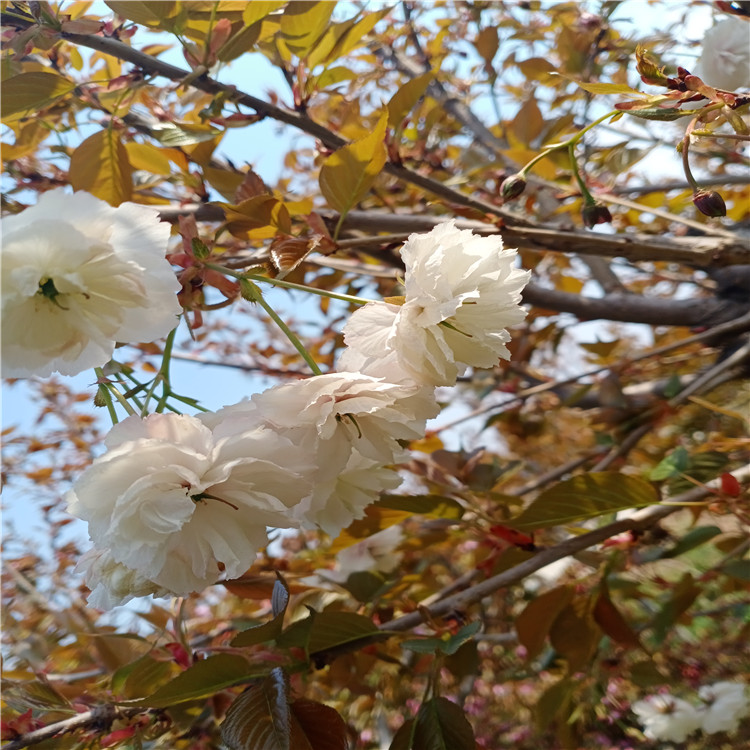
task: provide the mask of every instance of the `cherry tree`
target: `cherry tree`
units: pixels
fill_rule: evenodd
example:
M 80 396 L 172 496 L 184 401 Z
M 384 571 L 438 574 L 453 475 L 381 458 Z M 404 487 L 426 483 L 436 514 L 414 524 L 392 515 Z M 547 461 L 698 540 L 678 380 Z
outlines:
M 750 98 L 750 9 L 742 3 L 393 2 L 3 2 L 2 112 L 3 124 L 2 362 L 6 401 L 33 404 L 32 412 L 5 418 L 3 468 L 7 508 L 36 507 L 42 529 L 6 523 L 3 568 L 3 747 L 288 750 L 626 748 L 678 741 L 688 748 L 738 746 L 750 740 L 746 645 L 748 556 L 750 289 L 750 182 L 747 178 Z M 245 144 L 279 155 L 279 164 L 247 163 Z M 222 392 L 229 371 L 240 397 Z

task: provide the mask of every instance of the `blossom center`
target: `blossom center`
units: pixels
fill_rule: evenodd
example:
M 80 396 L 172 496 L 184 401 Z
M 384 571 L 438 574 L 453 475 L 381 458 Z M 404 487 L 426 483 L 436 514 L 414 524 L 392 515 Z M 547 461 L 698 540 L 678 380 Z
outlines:
M 190 495 L 190 499 L 194 501 L 197 504 L 202 503 L 206 500 L 215 500 L 225 504 L 231 507 L 236 510 L 239 510 L 239 506 L 235 505 L 227 500 L 211 494 L 207 492 L 201 492 L 193 495 Z
M 62 309 L 67 309 L 62 306 L 57 298 L 61 294 L 56 287 L 53 278 L 47 278 L 40 280 L 37 294 L 38 294 L 50 300 L 54 304 Z

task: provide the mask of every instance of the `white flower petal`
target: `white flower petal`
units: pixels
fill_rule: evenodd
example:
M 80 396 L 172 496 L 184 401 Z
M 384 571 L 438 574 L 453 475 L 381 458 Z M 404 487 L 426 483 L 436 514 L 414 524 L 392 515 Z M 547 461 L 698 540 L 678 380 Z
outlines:
M 107 442 L 109 450 L 84 472 L 68 495 L 68 511 L 89 523 L 89 534 L 98 550 L 107 550 L 113 561 L 163 590 L 180 596 L 202 589 L 223 576 L 236 577 L 252 565 L 257 549 L 267 542 L 266 526 L 298 527 L 291 510 L 311 489 L 307 478 L 312 472 L 308 457 L 288 439 L 253 422 L 242 429 L 213 432 L 198 418 L 172 414 L 151 414 L 143 420 L 132 416 L 114 427 Z
M 410 235 L 401 252 L 406 268 L 404 305 L 399 306 L 383 302 L 371 303 L 354 312 L 344 328 L 344 340 L 352 354 L 344 353 L 342 361 L 345 368 L 373 374 L 387 371 L 378 361 L 386 359 L 415 382 L 431 386 L 453 385 L 466 366 L 493 367 L 500 358 L 510 358 L 506 345 L 510 338 L 506 328 L 521 322 L 526 312 L 520 307 L 521 291 L 528 280 L 529 274 L 514 267 L 515 250 L 504 250 L 499 236 L 480 237 L 467 230 L 458 230 L 452 220 L 439 225 L 429 233 Z
M 37 204 L 3 220 L 2 269 L 2 316 L 3 376 L 8 377 L 48 376 L 55 371 L 68 376 L 104 364 L 111 358 L 116 342 L 139 343 L 165 336 L 176 324 L 181 311 L 176 295 L 180 285 L 165 256 L 170 231 L 153 208 L 127 203 L 115 208 L 83 191 L 70 195 L 59 188 L 41 195 Z

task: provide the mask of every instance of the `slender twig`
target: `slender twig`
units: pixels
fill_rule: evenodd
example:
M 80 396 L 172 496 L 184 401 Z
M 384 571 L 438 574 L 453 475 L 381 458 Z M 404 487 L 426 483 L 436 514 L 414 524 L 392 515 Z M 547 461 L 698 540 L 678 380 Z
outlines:
M 56 736 L 79 729 L 109 727 L 118 718 L 129 718 L 145 712 L 143 708 L 121 708 L 111 705 L 103 704 L 73 717 L 57 722 L 48 725 L 24 734 L 4 745 L 2 750 L 16 750 L 38 744 Z
M 644 213 L 653 215 L 671 222 L 677 222 L 702 232 L 706 232 L 710 231 L 713 235 L 736 239 L 736 234 L 720 226 L 715 222 L 709 226 L 690 218 L 678 215 L 656 208 L 648 206 L 603 192 L 604 193 L 597 193 L 597 198 L 603 202 L 618 205 Z
M 717 479 L 702 487 L 697 487 L 670 499 L 671 504 L 652 507 L 636 512 L 632 517 L 615 521 L 585 534 L 570 538 L 554 546 L 540 551 L 531 558 L 503 572 L 421 609 L 404 615 L 381 625 L 381 629 L 388 631 L 402 631 L 414 629 L 428 619 L 439 618 L 457 611 L 461 611 L 491 595 L 500 589 L 516 584 L 531 574 L 551 563 L 579 552 L 620 534 L 630 531 L 643 531 L 680 509 L 681 505 L 698 502 L 707 498 L 721 486 Z M 743 486 L 750 481 L 750 464 L 731 473 Z
M 585 378 L 596 376 L 604 372 L 618 370 L 630 364 L 667 353 L 686 346 L 735 334 L 739 334 L 750 330 L 750 312 L 738 318 L 676 342 L 649 350 L 637 356 L 621 360 L 613 364 L 595 368 L 567 378 L 543 383 L 521 390 L 511 399 L 501 404 L 478 408 L 439 427 L 436 431 L 444 431 L 471 419 L 505 409 L 534 395 L 549 391 L 556 391 L 564 386 L 579 382 Z
M 684 191 L 693 188 L 687 181 L 679 181 L 671 180 L 668 181 L 637 185 L 621 185 L 610 188 L 607 192 L 614 195 L 629 195 L 648 194 L 659 192 Z M 708 186 L 737 185 L 743 186 L 750 183 L 750 179 L 743 175 L 715 175 L 701 178 L 701 185 Z

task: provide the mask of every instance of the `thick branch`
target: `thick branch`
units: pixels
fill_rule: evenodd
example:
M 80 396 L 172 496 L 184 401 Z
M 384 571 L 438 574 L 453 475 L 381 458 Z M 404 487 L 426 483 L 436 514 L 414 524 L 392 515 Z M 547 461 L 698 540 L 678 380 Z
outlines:
M 461 611 L 498 591 L 519 582 L 536 571 L 551 563 L 582 551 L 617 535 L 630 531 L 643 531 L 651 527 L 660 520 L 680 509 L 681 505 L 701 502 L 711 495 L 719 486 L 719 481 L 714 481 L 703 487 L 697 487 L 669 500 L 670 505 L 662 505 L 640 511 L 629 518 L 616 521 L 582 535 L 570 538 L 559 544 L 539 552 L 533 557 L 514 567 L 442 600 L 421 611 L 413 612 L 382 624 L 381 629 L 388 631 L 404 631 L 416 627 L 429 618 L 440 618 L 457 610 Z M 750 464 L 732 473 L 742 485 L 747 484 L 750 479 Z
M 747 313 L 749 305 L 715 298 L 703 298 L 699 302 L 694 299 L 673 299 L 653 298 L 627 294 L 611 294 L 598 299 L 546 288 L 530 283 L 523 291 L 523 302 L 538 308 L 570 313 L 582 320 L 606 320 L 656 325 L 696 327 L 701 326 L 714 326 L 737 318 Z
M 662 261 L 683 264 L 700 268 L 716 268 L 735 265 L 750 264 L 750 245 L 745 238 L 712 236 L 660 238 L 642 233 L 612 235 L 595 232 L 573 231 L 549 227 L 544 228 L 511 226 L 497 227 L 481 221 L 457 218 L 456 227 L 487 235 L 501 233 L 506 245 L 528 250 L 572 253 L 610 258 L 623 258 L 635 262 L 653 262 Z M 389 213 L 378 211 L 351 211 L 345 216 L 343 229 L 400 234 L 428 231 L 449 217 L 414 214 Z M 192 204 L 160 207 L 160 214 L 163 220 L 175 222 L 180 215 L 193 215 L 199 221 L 219 222 L 224 220 L 224 212 L 220 206 L 211 204 Z M 322 210 L 320 214 L 335 225 L 340 217 L 336 212 Z
M 508 226 L 498 229 L 482 222 L 458 219 L 457 226 L 485 234 L 501 233 L 507 245 L 528 249 L 585 254 L 603 257 L 621 257 L 634 262 L 647 262 L 664 261 L 685 264 L 697 267 L 716 267 L 750 263 L 750 244 L 742 237 L 722 237 L 714 236 L 661 238 L 646 234 L 607 234 L 596 232 L 572 231 L 550 227 L 545 228 Z M 342 227 L 367 231 L 408 232 L 427 231 L 446 218 L 409 214 L 388 214 L 376 211 L 352 211 L 345 218 Z M 320 212 L 328 218 L 328 213 Z

